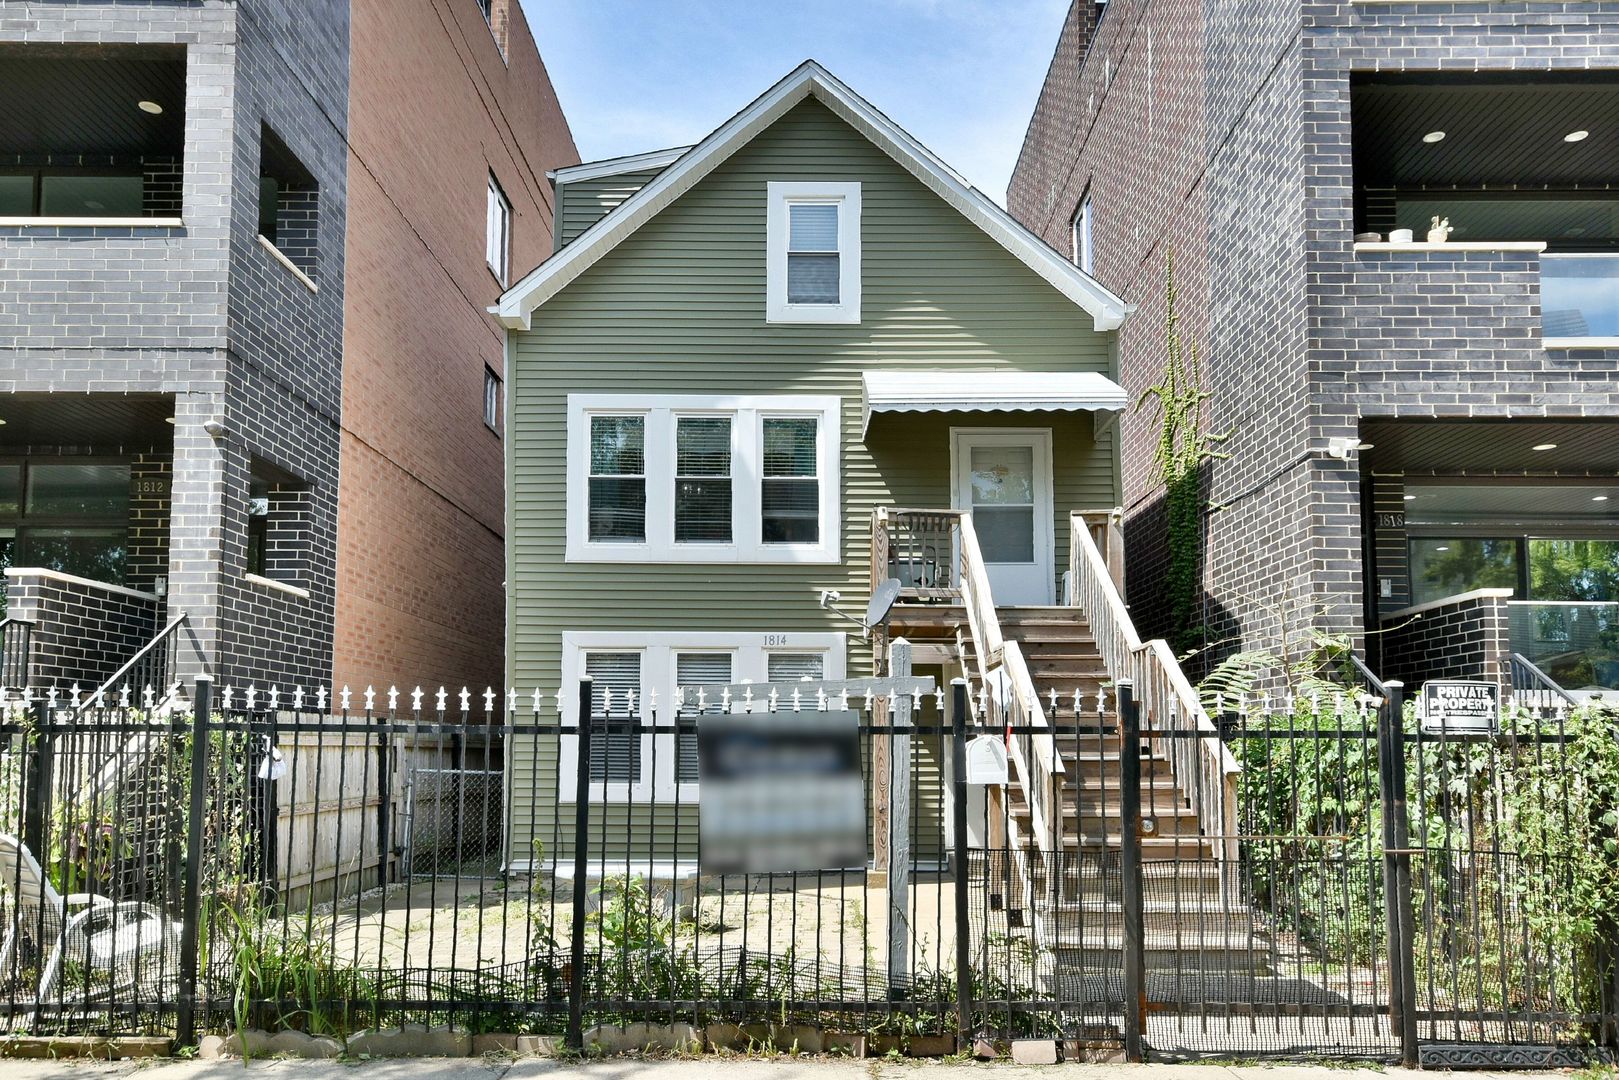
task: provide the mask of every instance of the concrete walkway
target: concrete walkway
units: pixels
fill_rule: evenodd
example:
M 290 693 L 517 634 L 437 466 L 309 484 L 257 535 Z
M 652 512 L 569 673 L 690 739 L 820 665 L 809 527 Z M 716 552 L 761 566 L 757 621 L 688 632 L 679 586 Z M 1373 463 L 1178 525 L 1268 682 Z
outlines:
M 1002 1080 L 1039 1076 L 1040 1080 L 1413 1080 L 1432 1075 L 1396 1069 L 1350 1069 L 1340 1066 L 1183 1064 L 1142 1066 L 1081 1064 L 1034 1066 L 986 1063 L 818 1059 L 753 1059 L 708 1057 L 657 1059 L 618 1058 L 579 1063 L 544 1059 L 400 1059 L 359 1062 L 313 1061 L 270 1061 L 245 1064 L 238 1060 L 209 1061 L 59 1062 L 0 1060 L 0 1080 L 121 1080 L 139 1073 L 139 1080 L 239 1080 L 248 1072 L 259 1080 L 936 1080 L 947 1080 L 965 1073 L 995 1073 Z M 1535 1080 L 1572 1074 L 1469 1072 L 1464 1080 Z

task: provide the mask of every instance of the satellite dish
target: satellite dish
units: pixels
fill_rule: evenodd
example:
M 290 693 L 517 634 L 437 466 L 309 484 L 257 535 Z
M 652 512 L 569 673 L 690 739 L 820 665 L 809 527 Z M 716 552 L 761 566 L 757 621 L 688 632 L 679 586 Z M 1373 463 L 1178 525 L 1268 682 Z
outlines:
M 885 580 L 873 590 L 864 621 L 865 626 L 869 628 L 885 622 L 901 591 L 901 584 L 899 580 L 891 577 Z

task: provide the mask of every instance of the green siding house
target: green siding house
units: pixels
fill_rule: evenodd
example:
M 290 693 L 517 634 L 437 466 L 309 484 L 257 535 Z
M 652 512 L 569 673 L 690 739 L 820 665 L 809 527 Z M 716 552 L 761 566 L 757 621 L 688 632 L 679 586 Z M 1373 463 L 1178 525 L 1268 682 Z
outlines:
M 894 555 L 887 508 L 928 508 L 972 514 L 994 600 L 1009 607 L 1062 605 L 1073 513 L 1114 507 L 1120 491 L 1114 415 L 1127 401 L 1113 378 L 1114 333 L 1131 309 L 1034 235 L 815 62 L 798 68 L 697 145 L 557 171 L 558 252 L 511 288 L 494 310 L 509 329 L 507 385 L 507 686 L 559 688 L 565 718 L 581 675 L 614 692 L 635 691 L 643 715 L 665 715 L 681 684 L 870 675 L 874 658 L 858 632 L 819 603 L 822 590 L 840 591 L 844 608 L 862 609 L 873 582 L 904 564 L 908 598 L 948 586 L 956 561 L 948 550 L 907 561 Z M 593 801 L 631 859 L 649 822 L 694 821 L 698 792 L 690 753 L 651 734 L 600 753 Z M 510 862 L 521 867 L 537 849 L 560 856 L 575 794 L 572 738 L 520 740 L 508 751 Z M 935 650 L 938 675 L 956 674 Z

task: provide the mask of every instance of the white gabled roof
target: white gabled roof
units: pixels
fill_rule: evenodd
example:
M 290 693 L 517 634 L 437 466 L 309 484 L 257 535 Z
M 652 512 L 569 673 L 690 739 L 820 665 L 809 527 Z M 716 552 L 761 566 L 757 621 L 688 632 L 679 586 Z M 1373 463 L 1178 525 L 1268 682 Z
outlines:
M 549 171 L 547 175 L 552 182 L 559 185 L 597 178 L 666 167 L 690 149 L 689 145 L 587 162 L 583 162 Z
M 1002 246 L 1093 317 L 1097 331 L 1117 328 L 1133 308 L 1039 239 L 907 133 L 814 61 L 806 61 L 747 107 L 679 157 L 645 187 L 603 217 L 563 249 L 513 285 L 490 310 L 508 327 L 527 329 L 532 312 L 797 104 L 812 96 L 877 145 Z
M 873 414 L 887 412 L 1068 411 L 1119 411 L 1129 406 L 1129 395 L 1123 387 L 1097 372 L 887 370 L 862 372 L 863 394 L 862 434 L 869 428 Z

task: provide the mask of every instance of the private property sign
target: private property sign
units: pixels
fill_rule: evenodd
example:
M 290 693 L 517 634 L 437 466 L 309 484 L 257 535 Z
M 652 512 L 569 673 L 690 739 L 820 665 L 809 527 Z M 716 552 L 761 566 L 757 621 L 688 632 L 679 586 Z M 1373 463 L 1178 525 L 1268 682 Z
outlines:
M 1430 680 L 1422 685 L 1421 727 L 1424 732 L 1458 735 L 1482 735 L 1493 734 L 1499 730 L 1499 693 L 1497 685 L 1489 682 L 1458 680 Z

